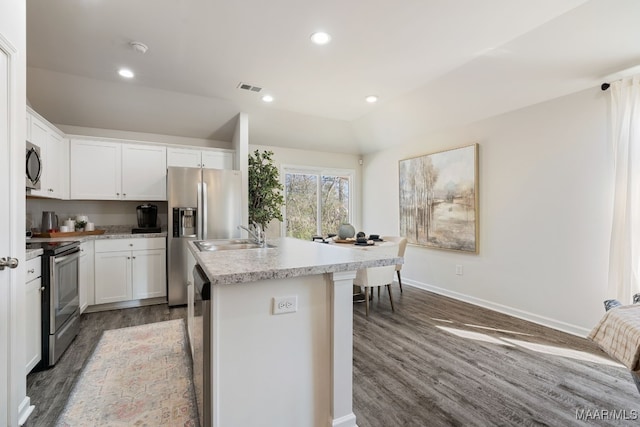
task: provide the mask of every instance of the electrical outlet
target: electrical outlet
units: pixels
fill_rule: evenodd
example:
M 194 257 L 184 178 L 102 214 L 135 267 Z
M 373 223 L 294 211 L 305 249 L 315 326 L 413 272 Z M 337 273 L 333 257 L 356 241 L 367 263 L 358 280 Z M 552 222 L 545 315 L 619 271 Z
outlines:
M 285 296 L 281 297 L 273 297 L 273 314 L 281 314 L 295 312 L 297 311 L 297 296 Z
M 462 276 L 463 274 L 463 265 L 459 264 L 458 263 L 455 267 L 455 274 L 458 275 Z

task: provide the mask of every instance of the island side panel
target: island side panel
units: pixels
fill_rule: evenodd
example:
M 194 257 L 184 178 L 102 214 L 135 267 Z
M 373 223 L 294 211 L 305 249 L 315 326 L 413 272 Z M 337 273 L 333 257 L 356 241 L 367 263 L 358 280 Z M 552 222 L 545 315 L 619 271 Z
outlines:
M 353 281 L 356 275 L 355 271 L 327 274 L 326 279 L 329 284 L 331 312 L 331 409 L 328 425 L 332 427 L 356 427 L 356 417 L 352 410 L 353 390 L 352 382 L 353 378 Z
M 275 425 L 286 427 L 319 426 L 326 425 L 331 412 L 332 389 L 331 374 L 331 288 L 334 284 L 321 274 L 283 279 L 265 280 L 248 283 L 213 286 L 212 303 L 212 383 L 213 427 Z M 273 297 L 297 296 L 297 312 L 273 315 Z

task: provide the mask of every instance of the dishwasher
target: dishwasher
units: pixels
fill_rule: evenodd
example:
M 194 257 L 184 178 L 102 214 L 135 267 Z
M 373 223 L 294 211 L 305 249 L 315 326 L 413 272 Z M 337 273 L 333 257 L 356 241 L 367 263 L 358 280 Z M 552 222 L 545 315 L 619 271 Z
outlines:
M 210 295 L 210 283 L 206 275 L 200 266 L 196 264 L 193 269 L 194 288 L 193 313 L 192 322 L 190 329 L 193 369 L 193 379 L 200 424 L 201 427 L 210 427 L 212 423 L 211 372 L 211 318 Z

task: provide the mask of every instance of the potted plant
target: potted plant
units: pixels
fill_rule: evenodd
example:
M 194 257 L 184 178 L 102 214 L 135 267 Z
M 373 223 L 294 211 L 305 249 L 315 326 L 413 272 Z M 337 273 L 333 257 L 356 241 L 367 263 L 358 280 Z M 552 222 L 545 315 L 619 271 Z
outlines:
M 249 198 L 248 209 L 249 223 L 255 223 L 260 225 L 264 231 L 273 219 L 283 220 L 281 209 L 284 204 L 284 198 L 282 194 L 283 186 L 279 179 L 279 172 L 277 167 L 273 163 L 272 157 L 274 153 L 271 151 L 263 151 L 255 150 L 253 154 L 249 154 L 248 171 L 248 184 Z

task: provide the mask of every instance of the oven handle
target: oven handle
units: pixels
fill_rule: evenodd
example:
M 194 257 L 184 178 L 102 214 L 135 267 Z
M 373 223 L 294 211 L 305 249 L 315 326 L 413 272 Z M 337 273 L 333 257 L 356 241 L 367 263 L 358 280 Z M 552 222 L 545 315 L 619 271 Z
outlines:
M 80 250 L 78 249 L 79 250 L 75 251 L 68 255 L 62 256 L 54 256 L 53 259 L 55 264 L 61 263 L 71 259 L 79 257 Z

